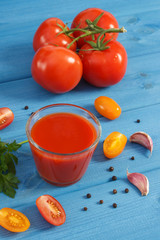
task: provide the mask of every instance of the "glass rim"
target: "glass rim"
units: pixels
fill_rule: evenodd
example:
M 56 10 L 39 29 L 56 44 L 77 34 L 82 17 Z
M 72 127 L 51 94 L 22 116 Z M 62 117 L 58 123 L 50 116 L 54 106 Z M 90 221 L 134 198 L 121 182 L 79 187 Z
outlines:
M 99 142 L 101 135 L 101 126 L 99 121 L 95 115 L 86 109 L 77 105 L 64 103 L 56 103 L 58 104 L 53 104 L 45 106 L 39 109 L 32 114 L 27 121 L 26 126 L 26 131 L 27 137 L 29 141 L 35 147 L 40 150 L 49 154 L 62 156 L 77 155 L 85 152 L 93 148 Z M 80 151 L 71 153 L 58 153 L 47 150 L 41 147 L 35 142 L 31 136 L 30 131 L 29 133 L 29 128 L 32 118 L 38 113 L 48 108 L 57 107 L 59 106 L 68 106 L 78 108 L 89 114 L 95 122 L 97 124 L 98 128 L 98 133 L 96 138 L 92 144 L 88 147 Z

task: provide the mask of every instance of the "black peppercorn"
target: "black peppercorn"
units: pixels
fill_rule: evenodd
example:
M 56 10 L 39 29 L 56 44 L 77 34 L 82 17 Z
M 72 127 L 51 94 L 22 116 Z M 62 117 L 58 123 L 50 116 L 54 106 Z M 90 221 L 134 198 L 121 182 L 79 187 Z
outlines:
M 91 194 L 89 193 L 85 196 L 87 196 L 87 198 L 91 198 Z
M 129 191 L 129 189 L 127 187 L 125 190 L 125 193 L 128 193 Z
M 114 171 L 114 169 L 115 168 L 111 167 L 109 169 L 110 172 Z
M 86 207 L 83 208 L 85 212 L 86 211 L 89 209 Z
M 132 155 L 131 160 L 134 160 L 136 158 L 133 156 Z
M 113 181 L 117 180 L 117 178 L 118 177 L 114 176 L 112 178 Z
M 103 200 L 100 200 L 99 203 L 102 204 L 103 204 Z
M 113 189 L 113 194 L 116 194 L 117 192 L 117 190 L 115 189 Z
M 117 208 L 117 204 L 115 203 L 113 203 L 113 208 Z
M 137 123 L 140 123 L 140 119 L 137 119 Z
M 27 106 L 24 107 L 25 111 L 26 110 L 30 108 Z

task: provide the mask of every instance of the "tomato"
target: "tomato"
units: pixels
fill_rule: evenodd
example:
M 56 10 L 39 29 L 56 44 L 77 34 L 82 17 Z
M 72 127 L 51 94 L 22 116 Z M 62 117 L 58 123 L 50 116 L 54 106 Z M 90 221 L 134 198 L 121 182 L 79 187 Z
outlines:
M 82 76 L 82 63 L 78 55 L 74 52 L 68 49 L 61 47 L 56 47 L 49 45 L 47 46 L 41 47 L 36 53 L 33 59 L 31 69 L 34 80 L 38 83 L 44 88 L 54 93 L 64 93 L 69 91 L 73 89 L 79 82 Z
M 118 132 L 112 132 L 105 140 L 103 144 L 103 151 L 105 156 L 110 159 L 110 158 L 114 158 L 121 154 L 124 149 L 127 142 L 127 137 L 125 135 Z
M 106 96 L 101 96 L 97 98 L 96 97 L 94 104 L 95 107 L 97 111 L 98 112 L 103 116 L 111 120 L 113 120 L 119 117 L 121 113 L 121 109 L 119 105 L 112 99 Z
M 57 18 L 51 18 L 47 19 L 43 22 L 41 24 L 38 28 L 34 36 L 33 41 L 33 49 L 36 51 L 41 47 L 47 44 L 51 44 L 63 47 L 67 47 L 69 43 L 71 43 L 73 39 L 73 35 L 71 33 L 70 37 L 62 33 L 62 34 L 57 35 L 58 33 L 62 31 L 62 30 L 57 24 L 62 25 L 60 26 L 65 27 L 65 25 L 62 20 L 61 20 Z M 76 51 L 76 42 L 71 45 L 70 50 Z M 69 30 L 69 28 L 66 29 Z
M 122 45 L 122 44 L 117 41 L 111 41 L 106 45 L 110 47 L 109 48 L 105 50 L 101 51 L 95 50 L 88 50 L 87 52 L 87 49 L 94 49 L 88 44 L 86 44 L 80 49 L 79 54 L 83 64 L 83 78 L 89 83 L 97 87 L 105 87 L 116 84 L 117 83 L 122 79 L 125 74 L 127 66 L 127 54 L 125 49 Z
M 36 201 L 36 203 L 37 207 L 41 214 L 45 219 L 47 221 L 51 224 L 52 224 L 56 226 L 62 225 L 65 221 L 66 219 L 66 215 L 64 210 L 60 203 L 54 198 L 52 196 L 48 195 L 41 195 Z
M 102 28 L 105 29 L 114 28 L 118 28 L 118 23 L 115 17 L 110 13 L 104 10 L 97 8 L 89 8 L 79 13 L 74 19 L 72 23 L 71 28 L 75 28 L 76 27 L 81 28 L 85 28 L 88 26 L 86 22 L 86 19 L 88 19 L 92 21 L 92 22 L 102 13 L 104 13 L 100 19 L 97 24 L 97 26 Z M 85 41 L 91 41 L 92 39 L 92 37 L 91 36 L 87 36 L 87 37 L 79 39 L 77 44 L 79 48 L 83 46 L 85 43 Z M 112 36 L 114 40 L 116 40 L 118 36 L 118 33 L 107 33 L 105 37 L 105 40 L 108 40 L 112 38 Z M 78 37 L 84 33 L 80 31 L 76 31 L 72 34 L 75 38 Z M 95 38 L 96 40 L 99 34 L 97 34 L 96 33 Z
M 23 232 L 27 230 L 30 226 L 30 223 L 27 217 L 22 213 L 16 210 L 9 208 L 4 208 L 0 210 L 0 225 L 4 228 L 12 232 Z
M 4 108 L 0 108 L 0 130 L 1 130 L 6 127 L 12 123 L 14 119 L 14 115 L 12 111 L 10 111 L 12 110 L 6 107 L 2 107 Z

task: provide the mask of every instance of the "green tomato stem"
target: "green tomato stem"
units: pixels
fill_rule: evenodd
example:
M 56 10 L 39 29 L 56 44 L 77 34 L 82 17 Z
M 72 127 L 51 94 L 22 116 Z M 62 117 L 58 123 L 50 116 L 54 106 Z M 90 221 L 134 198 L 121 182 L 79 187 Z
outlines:
M 99 28 L 95 30 L 91 31 L 85 30 L 86 33 L 81 35 L 73 40 L 67 47 L 69 49 L 72 45 L 73 43 L 77 41 L 81 38 L 83 38 L 87 36 L 89 36 L 93 34 L 97 34 L 99 33 L 103 34 L 108 33 L 115 33 L 115 32 L 119 33 L 117 32 L 122 33 L 127 32 L 127 30 L 123 27 L 121 28 L 113 28 L 107 29 L 105 30 L 101 28 L 99 30 Z M 73 32 L 73 30 L 76 31 L 80 31 L 76 29 L 72 29 Z M 83 30 L 84 32 L 84 29 L 80 29 Z
M 90 32 L 86 29 L 81 28 L 83 29 L 80 28 L 74 28 L 72 29 L 71 29 L 64 31 L 64 33 L 69 34 L 74 32 L 77 31 L 86 32 L 84 33 Z

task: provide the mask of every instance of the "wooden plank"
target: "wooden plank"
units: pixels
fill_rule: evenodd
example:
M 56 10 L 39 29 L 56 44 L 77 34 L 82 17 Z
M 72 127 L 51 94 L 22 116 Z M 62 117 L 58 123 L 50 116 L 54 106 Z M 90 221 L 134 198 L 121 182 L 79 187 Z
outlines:
M 159 195 L 159 191 L 156 185 L 160 183 L 157 176 L 160 174 L 160 170 L 158 169 L 147 174 L 151 183 L 151 191 L 147 197 L 142 197 L 137 189 L 130 185 L 126 179 L 122 178 L 115 182 L 109 182 L 96 186 L 85 189 L 67 193 L 56 197 L 63 205 L 66 210 L 67 219 L 65 224 L 57 228 L 50 225 L 41 217 L 35 205 L 35 200 L 39 190 L 35 189 L 31 202 L 24 194 L 24 200 L 22 206 L 17 203 L 12 204 L 13 207 L 25 213 L 31 221 L 31 228 L 26 232 L 15 236 L 5 230 L 1 229 L 1 238 L 10 237 L 13 239 L 30 239 L 34 237 L 34 239 L 53 239 L 53 234 L 58 239 L 63 239 L 70 240 L 71 235 L 73 239 L 91 239 L 95 240 L 100 239 L 125 239 L 126 235 L 130 239 L 135 239 L 139 240 L 144 238 L 148 239 L 152 236 L 157 240 L 160 236 L 156 222 L 160 220 L 160 218 L 157 203 L 157 198 Z M 93 197 L 89 199 L 84 198 L 89 191 Z M 113 188 L 116 188 L 118 192 L 117 195 L 113 195 L 112 192 Z M 125 195 L 124 190 L 127 186 L 131 191 Z M 118 205 L 117 209 L 113 209 L 112 205 L 114 201 Z M 103 205 L 97 204 L 100 199 L 105 200 Z M 82 210 L 84 206 L 88 206 L 88 211 L 85 212 Z M 54 197 L 54 187 L 50 192 Z M 42 191 L 48 190 L 45 186 Z M 7 203 L 3 204 L 1 205 L 7 205 Z M 43 185 L 38 187 L 43 187 Z

